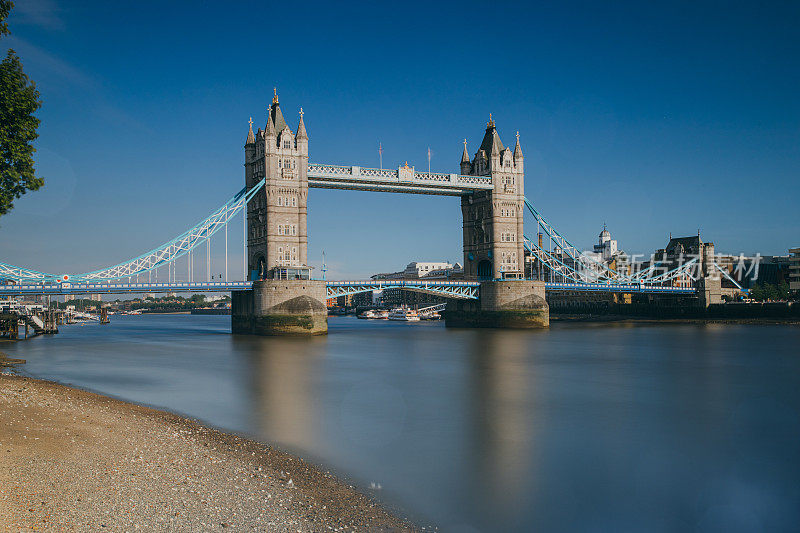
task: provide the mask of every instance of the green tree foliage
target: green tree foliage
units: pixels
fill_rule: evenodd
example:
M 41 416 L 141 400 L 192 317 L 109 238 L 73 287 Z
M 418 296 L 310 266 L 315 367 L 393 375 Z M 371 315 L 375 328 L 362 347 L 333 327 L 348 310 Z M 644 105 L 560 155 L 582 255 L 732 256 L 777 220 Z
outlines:
M 754 285 L 750 290 L 749 297 L 756 301 L 779 300 L 788 300 L 790 297 L 789 285 L 783 280 L 778 286 L 766 282 Z
M 766 300 L 778 300 L 778 291 L 776 286 L 771 284 L 764 284 L 764 295 Z
M 24 72 L 21 61 L 13 50 L 9 49 L 5 57 L 0 64 L 0 216 L 9 212 L 13 207 L 13 201 L 29 191 L 38 189 L 44 184 L 44 180 L 35 176 L 33 156 L 35 149 L 31 144 L 38 136 L 37 129 L 40 122 L 33 114 L 41 105 L 35 85 Z M 14 3 L 9 0 L 0 0 L 0 36 L 10 33 L 5 21 Z
M 763 300 L 764 294 L 762 287 L 757 283 L 749 290 L 749 297 L 754 300 L 759 301 Z
M 790 291 L 788 283 L 784 280 L 782 280 L 777 288 L 778 297 L 783 300 L 788 300 L 790 297 Z
M 7 18 L 14 3 L 9 0 L 0 0 L 0 36 L 9 34 L 7 23 L 5 21 Z

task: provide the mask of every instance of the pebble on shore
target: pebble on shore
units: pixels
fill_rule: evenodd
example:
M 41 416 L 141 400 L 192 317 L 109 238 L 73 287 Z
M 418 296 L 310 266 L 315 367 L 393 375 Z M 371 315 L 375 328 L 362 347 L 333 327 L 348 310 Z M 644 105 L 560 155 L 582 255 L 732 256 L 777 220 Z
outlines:
M 0 530 L 17 531 L 42 530 L 88 531 L 113 530 L 174 531 L 243 530 L 309 532 L 328 531 L 415 531 L 413 524 L 388 512 L 375 501 L 316 466 L 266 445 L 211 429 L 182 417 L 53 383 L 10 375 L 0 375 Z

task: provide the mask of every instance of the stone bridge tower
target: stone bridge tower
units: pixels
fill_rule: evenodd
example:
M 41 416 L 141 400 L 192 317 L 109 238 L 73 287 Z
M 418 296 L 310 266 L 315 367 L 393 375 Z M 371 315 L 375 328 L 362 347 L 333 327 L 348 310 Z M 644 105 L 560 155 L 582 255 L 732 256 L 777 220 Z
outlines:
M 471 161 L 468 154 L 466 138 L 460 167 L 462 175 L 491 176 L 494 188 L 490 191 L 477 191 L 471 195 L 462 197 L 464 272 L 467 279 L 489 280 L 503 278 L 524 277 L 523 219 L 524 205 L 524 173 L 523 158 L 518 132 L 514 151 L 504 147 L 490 114 L 481 145 Z
M 248 279 L 273 278 L 276 274 L 275 267 L 287 267 L 294 270 L 307 268 L 307 209 L 308 187 L 307 173 L 308 159 L 308 138 L 301 109 L 297 132 L 293 133 L 285 121 L 275 92 L 268 114 L 265 128 L 253 134 L 252 119 L 245 146 L 245 174 L 246 188 L 251 189 L 261 178 L 266 178 L 265 187 L 250 201 L 247 210 Z
M 462 175 L 486 176 L 491 177 L 493 189 L 474 192 L 461 198 L 463 221 L 464 271 L 466 279 L 480 280 L 480 301 L 449 301 L 445 316 L 447 326 L 468 327 L 536 328 L 549 326 L 549 308 L 545 298 L 545 283 L 538 281 L 524 280 L 524 244 L 523 240 L 524 176 L 523 156 L 517 132 L 515 151 L 504 147 L 490 115 L 482 142 L 474 157 L 470 160 L 465 139 L 460 169 Z
M 252 198 L 247 207 L 247 247 L 248 279 L 253 280 L 252 290 L 233 291 L 231 318 L 232 332 L 238 334 L 277 335 L 314 335 L 327 333 L 326 287 L 324 281 L 312 280 L 307 260 L 308 138 L 301 108 L 298 128 L 294 134 L 285 121 L 275 92 L 268 114 L 265 128 L 254 133 L 251 120 L 245 146 L 245 181 L 248 191 L 263 178 L 266 186 Z

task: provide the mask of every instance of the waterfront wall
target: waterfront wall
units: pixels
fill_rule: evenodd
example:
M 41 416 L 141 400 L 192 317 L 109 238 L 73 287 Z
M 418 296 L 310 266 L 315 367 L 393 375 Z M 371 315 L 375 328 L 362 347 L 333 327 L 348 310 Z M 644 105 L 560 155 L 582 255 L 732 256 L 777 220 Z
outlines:
M 711 304 L 707 307 L 702 307 L 693 302 L 682 302 L 678 299 L 671 303 L 667 301 L 637 302 L 626 304 L 609 301 L 567 301 L 559 299 L 550 303 L 551 313 L 564 314 L 637 317 L 672 319 L 678 318 L 697 319 L 757 319 L 800 320 L 800 302 L 791 303 L 731 303 Z

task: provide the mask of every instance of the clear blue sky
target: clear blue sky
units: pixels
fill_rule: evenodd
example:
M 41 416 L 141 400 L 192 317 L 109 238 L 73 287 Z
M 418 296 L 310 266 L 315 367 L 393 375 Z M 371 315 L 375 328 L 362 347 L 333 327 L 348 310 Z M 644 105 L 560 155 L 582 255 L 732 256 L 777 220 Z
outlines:
M 382 141 L 386 168 L 408 162 L 426 168 L 426 148 L 433 149 L 433 170 L 456 173 L 465 136 L 471 153 L 477 149 L 490 111 L 506 145 L 519 129 L 526 160 L 526 192 L 546 217 L 578 246 L 590 249 L 605 221 L 625 251 L 643 253 L 665 245 L 668 234 L 694 234 L 698 229 L 723 252 L 783 254 L 800 240 L 800 3 L 707 3 L 523 3 L 243 2 L 65 2 L 54 0 L 21 0 L 9 21 L 13 36 L 0 42 L 16 49 L 43 96 L 36 166 L 47 186 L 19 200 L 14 211 L 0 220 L 0 260 L 56 273 L 85 271 L 134 257 L 183 231 L 216 208 L 243 185 L 243 146 L 249 117 L 263 127 L 273 87 L 277 85 L 284 114 L 294 129 L 300 106 L 304 107 L 312 161 L 377 167 L 377 143 Z M 312 190 L 309 203 L 310 259 L 317 268 L 325 249 L 331 278 L 357 277 L 402 268 L 409 260 L 461 260 L 461 216 L 457 198 Z M 241 225 L 231 227 L 232 270 L 240 269 Z M 221 239 L 216 239 L 213 256 L 221 257 Z

